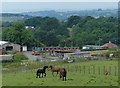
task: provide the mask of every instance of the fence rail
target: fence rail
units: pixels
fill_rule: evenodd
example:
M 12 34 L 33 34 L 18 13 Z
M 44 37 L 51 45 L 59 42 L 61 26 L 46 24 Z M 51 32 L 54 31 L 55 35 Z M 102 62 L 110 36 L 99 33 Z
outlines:
M 63 64 L 59 64 L 57 63 L 52 66 L 54 66 L 61 67 L 59 68 L 64 68 L 69 72 L 77 73 L 84 74 L 92 74 L 101 75 L 105 75 L 118 76 L 118 66 L 116 65 L 111 66 L 113 65 L 77 65 Z M 48 65 L 48 66 L 52 64 L 41 64 L 37 63 L 39 64 L 28 66 L 30 65 L 26 66 L 22 66 L 18 68 L 16 68 L 9 70 L 1 71 L 4 73 L 13 73 L 11 72 L 15 73 L 24 72 L 29 70 L 33 70 L 36 71 L 36 69 L 41 68 L 46 65 Z M 108 72 L 108 74 L 105 74 L 105 72 Z
M 75 72 L 82 74 L 92 74 L 103 75 L 107 75 L 118 76 L 118 66 L 83 66 L 85 65 L 81 66 L 75 65 L 74 66 L 64 65 L 58 65 L 58 67 L 65 68 L 67 68 L 65 69 L 69 72 L 72 72 L 77 73 Z

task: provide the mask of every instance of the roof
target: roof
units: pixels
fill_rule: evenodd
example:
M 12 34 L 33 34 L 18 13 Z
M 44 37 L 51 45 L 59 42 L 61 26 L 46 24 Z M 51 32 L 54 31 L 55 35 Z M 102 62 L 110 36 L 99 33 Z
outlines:
M 85 45 L 82 47 L 100 47 L 102 46 L 96 45 Z
M 107 43 L 103 45 L 101 46 L 103 47 L 116 47 L 118 45 L 111 43 Z
M 3 45 L 9 43 L 5 41 L 0 41 L 0 45 Z
M 75 52 L 71 53 L 64 53 L 67 54 L 72 54 L 70 55 L 74 54 L 73 55 L 85 54 L 91 54 L 88 52 Z

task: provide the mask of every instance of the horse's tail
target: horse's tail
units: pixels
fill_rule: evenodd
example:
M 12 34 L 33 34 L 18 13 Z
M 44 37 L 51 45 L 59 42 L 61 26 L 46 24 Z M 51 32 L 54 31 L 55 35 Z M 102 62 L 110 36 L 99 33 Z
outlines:
M 37 70 L 36 74 L 38 77 L 39 73 L 39 70 Z

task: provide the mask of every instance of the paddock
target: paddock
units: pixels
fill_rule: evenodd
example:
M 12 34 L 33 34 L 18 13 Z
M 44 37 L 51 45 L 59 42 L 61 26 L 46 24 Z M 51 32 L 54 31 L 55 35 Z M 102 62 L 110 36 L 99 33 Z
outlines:
M 68 64 L 61 63 L 59 64 L 55 62 L 51 62 L 41 63 L 35 64 L 37 63 L 32 62 L 31 66 L 30 67 L 30 63 L 25 63 L 25 66 L 22 70 L 21 68 L 23 67 L 18 68 L 15 72 L 15 69 L 7 69 L 7 71 L 4 71 L 3 74 L 3 86 L 20 86 L 18 85 L 25 86 L 102 86 L 118 86 L 118 61 L 116 60 L 110 61 L 112 60 L 104 60 L 98 61 L 100 60 L 96 60 L 92 61 L 84 62 L 66 63 Z M 46 70 L 47 77 L 41 79 L 37 79 L 34 77 L 36 77 L 35 73 L 37 69 L 41 67 L 47 65 L 48 67 L 51 63 L 55 66 L 61 67 L 62 68 L 66 68 L 66 69 L 68 73 L 67 74 L 66 81 L 64 82 L 61 80 L 59 80 L 59 75 L 53 77 L 50 70 Z M 107 75 L 104 74 L 104 70 L 107 69 L 110 73 Z M 18 69 L 21 69 L 21 70 L 18 71 Z M 26 66 L 26 64 L 27 64 L 29 65 Z M 17 80 L 20 79 L 22 80 Z M 34 63 L 34 67 L 33 66 Z M 36 64 L 36 67 L 35 65 Z

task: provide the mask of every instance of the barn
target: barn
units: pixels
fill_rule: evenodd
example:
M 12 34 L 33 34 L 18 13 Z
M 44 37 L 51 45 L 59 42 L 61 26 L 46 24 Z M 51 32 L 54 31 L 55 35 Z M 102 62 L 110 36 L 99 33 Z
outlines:
M 0 41 L 0 50 L 10 51 L 14 50 L 21 51 L 21 46 L 18 44 L 11 43 L 6 41 Z

